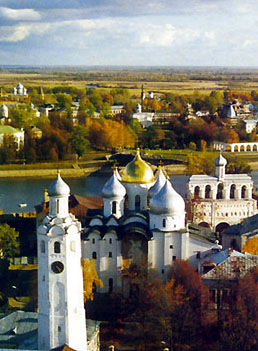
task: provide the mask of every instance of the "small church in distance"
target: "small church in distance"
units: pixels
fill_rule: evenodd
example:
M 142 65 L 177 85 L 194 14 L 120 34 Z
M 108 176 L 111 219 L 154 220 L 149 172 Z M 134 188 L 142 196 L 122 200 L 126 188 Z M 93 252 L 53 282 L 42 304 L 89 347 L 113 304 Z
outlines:
M 139 264 L 151 268 L 156 269 L 160 276 L 165 278 L 171 264 L 177 259 L 187 259 L 199 252 L 205 251 L 213 247 L 216 239 L 215 237 L 210 238 L 197 231 L 191 232 L 186 224 L 185 209 L 185 201 L 175 190 L 171 182 L 164 174 L 160 165 L 155 176 L 151 168 L 141 157 L 138 149 L 133 160 L 127 164 L 121 174 L 115 169 L 112 176 L 106 183 L 102 191 L 103 197 L 103 213 L 87 218 L 85 227 L 82 237 L 82 257 L 95 259 L 96 269 L 104 285 L 99 292 L 126 291 L 126 281 L 121 278 L 123 270 L 129 268 L 131 264 Z

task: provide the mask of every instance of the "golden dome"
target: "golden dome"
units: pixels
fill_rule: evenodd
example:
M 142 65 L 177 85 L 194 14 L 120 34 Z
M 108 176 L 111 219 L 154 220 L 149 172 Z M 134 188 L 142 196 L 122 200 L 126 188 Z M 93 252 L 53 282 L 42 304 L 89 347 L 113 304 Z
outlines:
M 139 149 L 138 148 L 135 157 L 132 161 L 128 163 L 123 172 L 122 181 L 130 183 L 142 183 L 140 184 L 150 183 L 154 182 L 154 177 L 153 172 L 150 166 L 143 160 L 142 159 L 140 155 Z

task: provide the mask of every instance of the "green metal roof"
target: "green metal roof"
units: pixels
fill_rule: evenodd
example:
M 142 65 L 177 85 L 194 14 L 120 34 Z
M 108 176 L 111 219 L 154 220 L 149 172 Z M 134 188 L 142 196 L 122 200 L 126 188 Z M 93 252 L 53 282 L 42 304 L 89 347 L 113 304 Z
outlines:
M 0 134 L 9 134 L 20 133 L 21 131 L 21 130 L 8 125 L 0 125 Z

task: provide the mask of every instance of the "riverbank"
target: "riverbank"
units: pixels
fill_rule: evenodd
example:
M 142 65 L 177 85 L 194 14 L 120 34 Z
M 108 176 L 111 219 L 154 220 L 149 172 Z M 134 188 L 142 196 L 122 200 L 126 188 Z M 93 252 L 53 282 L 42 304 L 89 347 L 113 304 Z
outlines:
M 72 178 L 83 177 L 88 176 L 92 174 L 102 175 L 111 174 L 113 169 L 108 161 L 107 162 L 103 162 L 101 166 L 98 163 L 95 167 L 93 161 L 86 167 L 81 168 L 77 165 L 70 168 L 61 168 L 59 169 L 63 177 Z M 0 170 L 0 178 L 55 178 L 57 173 L 57 169 L 50 169 L 46 168 L 38 169 L 18 169 L 6 170 Z M 186 166 L 183 164 L 172 164 L 164 166 L 164 167 L 168 175 L 186 175 Z M 256 162 L 249 162 L 248 164 L 251 166 L 252 170 L 258 170 L 258 161 Z

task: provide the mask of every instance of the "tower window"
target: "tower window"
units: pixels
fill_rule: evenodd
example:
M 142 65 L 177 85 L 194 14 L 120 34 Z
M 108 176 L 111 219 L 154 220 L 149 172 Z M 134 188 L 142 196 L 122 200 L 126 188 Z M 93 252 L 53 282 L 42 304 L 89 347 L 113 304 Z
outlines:
M 62 327 L 58 326 L 58 332 L 61 332 L 61 328 Z
M 108 282 L 109 286 L 109 293 L 112 293 L 113 289 L 113 279 L 111 278 L 109 278 L 109 284 Z
M 166 226 L 166 219 L 163 219 L 162 222 L 163 228 L 167 227 Z
M 95 238 L 92 239 L 92 244 L 95 244 Z
M 177 260 L 176 259 L 176 256 L 173 256 L 173 261 Z
M 42 240 L 40 245 L 41 253 L 45 253 L 45 242 L 46 241 Z
M 76 245 L 75 241 L 71 241 L 70 244 L 70 250 L 74 252 L 76 251 Z
M 109 238 L 109 244 L 112 244 L 112 238 Z
M 97 259 L 97 254 L 94 250 L 94 252 L 92 252 L 92 257 L 93 259 Z
M 112 255 L 112 252 L 109 252 L 109 256 L 111 259 Z
M 60 242 L 57 242 L 57 240 L 54 244 L 54 253 L 61 253 L 61 249 Z
M 59 199 L 57 199 L 56 204 L 57 215 L 58 213 L 59 215 L 59 208 L 60 210 L 59 206 L 60 208 L 59 203 Z
M 170 249 L 173 249 L 173 245 L 170 245 Z
M 117 204 L 114 200 L 112 203 L 112 214 L 116 214 L 117 210 Z
M 140 210 L 141 203 L 140 198 L 139 194 L 138 196 L 137 194 L 135 197 L 135 210 L 138 211 Z

